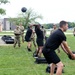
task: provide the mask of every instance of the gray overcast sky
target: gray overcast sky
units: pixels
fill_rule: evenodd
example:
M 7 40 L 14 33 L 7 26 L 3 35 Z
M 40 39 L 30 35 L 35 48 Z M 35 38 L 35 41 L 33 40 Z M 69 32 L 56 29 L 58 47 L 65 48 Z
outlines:
M 34 9 L 35 13 L 36 11 L 37 13 L 42 15 L 43 16 L 43 20 L 38 20 L 42 23 L 57 23 L 62 20 L 71 21 L 75 21 L 75 0 L 9 0 L 10 2 L 10 4 L 2 5 L 0 6 L 6 9 L 6 11 L 7 15 L 3 17 L 13 17 L 17 16 L 17 14 L 21 12 L 21 8 L 24 7 L 29 8 L 27 9 L 31 8 Z

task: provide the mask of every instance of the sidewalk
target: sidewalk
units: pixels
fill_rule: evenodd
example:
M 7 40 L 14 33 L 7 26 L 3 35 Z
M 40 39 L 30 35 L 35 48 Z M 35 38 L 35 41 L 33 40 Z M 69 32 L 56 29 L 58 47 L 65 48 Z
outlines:
M 6 44 L 5 43 L 1 38 L 0 36 L 0 45 Z

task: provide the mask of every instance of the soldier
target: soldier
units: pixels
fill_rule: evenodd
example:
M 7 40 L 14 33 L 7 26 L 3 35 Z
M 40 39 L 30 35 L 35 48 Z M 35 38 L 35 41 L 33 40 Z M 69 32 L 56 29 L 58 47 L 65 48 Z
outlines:
M 14 41 L 14 46 L 15 48 L 17 43 L 19 48 L 20 46 L 20 36 L 21 32 L 19 28 L 19 27 L 18 25 L 14 31 L 15 38 Z
M 57 31 L 57 27 L 54 23 L 53 28 L 51 31 L 50 36 L 56 29 Z
M 75 26 L 74 28 L 73 34 L 75 37 Z
M 42 27 L 43 34 L 44 38 L 44 41 L 48 40 L 47 39 L 46 35 L 46 31 L 43 25 Z
M 21 23 L 19 27 L 21 31 L 22 42 L 24 43 L 24 27 Z
M 31 41 L 32 41 L 35 47 L 36 47 L 35 36 L 35 31 L 33 30 L 31 37 Z

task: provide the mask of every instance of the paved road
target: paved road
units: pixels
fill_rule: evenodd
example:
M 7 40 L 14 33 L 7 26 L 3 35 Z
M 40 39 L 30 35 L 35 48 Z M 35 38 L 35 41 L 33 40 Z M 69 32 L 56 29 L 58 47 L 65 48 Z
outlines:
M 5 44 L 5 43 L 1 38 L 0 36 L 0 45 Z

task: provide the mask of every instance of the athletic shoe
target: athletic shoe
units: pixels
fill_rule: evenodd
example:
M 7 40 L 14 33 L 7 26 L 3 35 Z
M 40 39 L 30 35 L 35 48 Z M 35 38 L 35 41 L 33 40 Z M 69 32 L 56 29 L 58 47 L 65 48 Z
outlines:
M 31 52 L 32 50 L 31 49 L 27 47 L 28 51 Z
M 37 53 L 35 56 L 34 54 L 34 58 L 38 58 L 38 57 Z

